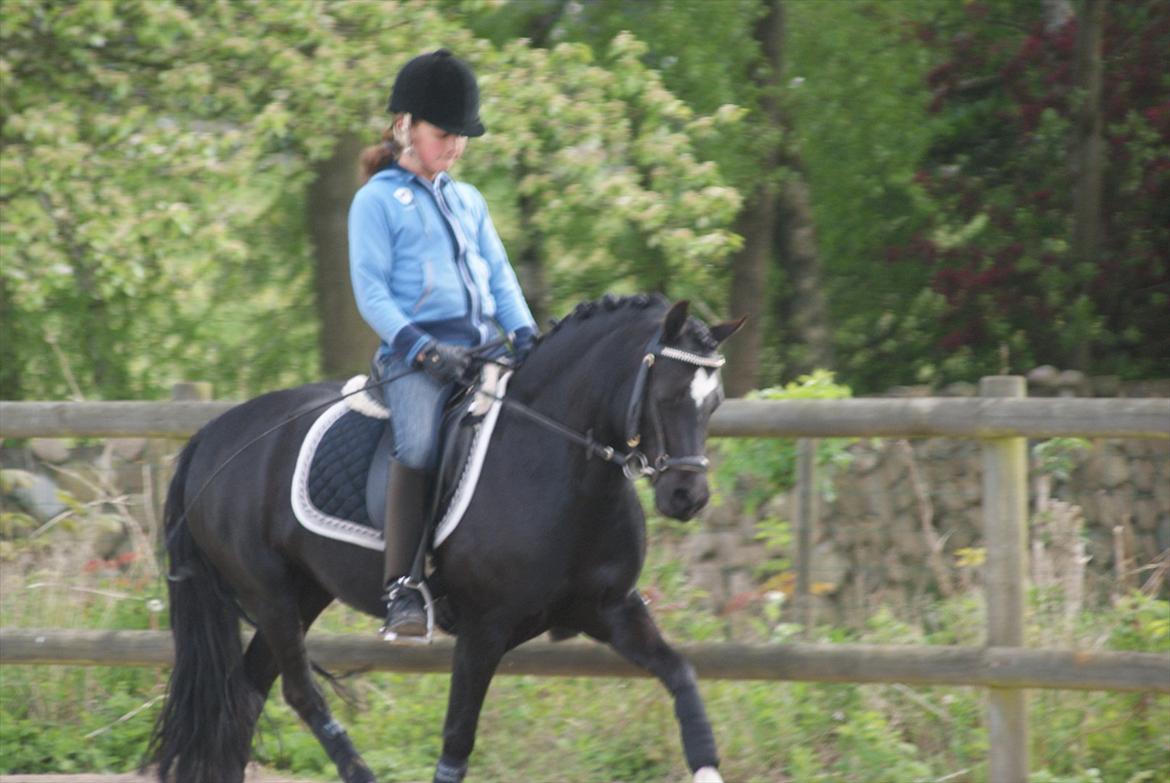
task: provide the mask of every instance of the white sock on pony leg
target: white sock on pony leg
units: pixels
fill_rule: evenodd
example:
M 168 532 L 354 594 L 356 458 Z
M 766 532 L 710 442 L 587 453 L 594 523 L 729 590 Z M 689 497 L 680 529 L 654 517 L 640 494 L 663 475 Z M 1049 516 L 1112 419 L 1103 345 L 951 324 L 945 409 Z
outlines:
M 715 767 L 703 767 L 696 771 L 693 778 L 693 783 L 724 783 L 723 779 L 718 771 Z

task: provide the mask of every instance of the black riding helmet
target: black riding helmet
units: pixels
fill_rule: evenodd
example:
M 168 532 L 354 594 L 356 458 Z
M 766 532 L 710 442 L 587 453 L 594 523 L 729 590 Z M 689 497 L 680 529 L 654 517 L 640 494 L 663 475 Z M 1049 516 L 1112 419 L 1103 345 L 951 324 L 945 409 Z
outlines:
M 462 136 L 475 137 L 484 135 L 485 129 L 479 117 L 479 92 L 475 76 L 470 68 L 445 48 L 413 58 L 403 66 L 396 76 L 387 110 L 392 113 L 409 113 L 416 118 L 424 120 L 450 133 Z

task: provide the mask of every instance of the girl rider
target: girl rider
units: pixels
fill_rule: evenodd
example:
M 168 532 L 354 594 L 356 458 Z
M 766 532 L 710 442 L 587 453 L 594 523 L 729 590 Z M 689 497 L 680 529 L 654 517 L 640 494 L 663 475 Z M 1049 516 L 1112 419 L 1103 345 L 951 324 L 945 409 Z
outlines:
M 358 310 L 382 340 L 375 356 L 382 378 L 413 371 L 383 386 L 384 400 L 391 411 L 395 443 L 384 522 L 387 617 L 382 633 L 388 640 L 426 635 L 426 614 L 421 592 L 409 574 L 426 527 L 427 484 L 437 461 L 437 435 L 442 408 L 469 365 L 469 349 L 495 338 L 501 329 L 510 335 L 517 358 L 522 358 L 535 340 L 536 327 L 481 194 L 473 186 L 453 180 L 448 172 L 464 152 L 468 139 L 486 132 L 479 116 L 479 91 L 472 69 L 442 48 L 410 60 L 397 74 L 387 108 L 394 118 L 381 143 L 362 152 L 362 166 L 366 181 L 351 203 L 348 228 L 351 279 Z

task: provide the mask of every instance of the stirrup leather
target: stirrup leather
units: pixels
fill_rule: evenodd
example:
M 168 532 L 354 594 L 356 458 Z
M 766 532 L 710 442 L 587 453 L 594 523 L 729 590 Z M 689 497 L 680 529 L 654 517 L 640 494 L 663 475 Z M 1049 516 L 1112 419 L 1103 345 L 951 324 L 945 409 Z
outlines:
M 435 623 L 433 595 L 425 581 L 405 576 L 390 584 L 383 597 L 387 606 L 404 590 L 416 590 L 422 595 L 426 617 L 426 631 L 425 636 L 401 636 L 394 631 L 389 629 L 388 625 L 383 625 L 379 632 L 385 641 L 423 645 L 428 645 L 432 642 Z

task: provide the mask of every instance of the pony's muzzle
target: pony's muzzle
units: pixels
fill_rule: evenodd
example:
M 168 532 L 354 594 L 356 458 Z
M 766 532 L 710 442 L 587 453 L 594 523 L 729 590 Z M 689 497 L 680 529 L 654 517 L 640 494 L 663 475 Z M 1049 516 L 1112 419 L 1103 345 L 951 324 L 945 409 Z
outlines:
M 656 506 L 659 512 L 666 516 L 683 521 L 688 521 L 704 508 L 710 497 L 706 478 L 703 474 L 689 473 L 671 473 L 660 477 L 656 485 Z

